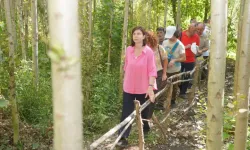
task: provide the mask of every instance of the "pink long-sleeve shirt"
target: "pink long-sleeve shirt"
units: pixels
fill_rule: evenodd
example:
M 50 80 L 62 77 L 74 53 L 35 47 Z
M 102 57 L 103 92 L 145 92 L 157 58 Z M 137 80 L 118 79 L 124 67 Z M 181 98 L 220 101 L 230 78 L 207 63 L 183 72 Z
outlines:
M 142 52 L 141 56 L 136 57 L 134 53 L 134 47 L 130 46 L 129 46 L 126 51 L 125 62 L 124 69 L 125 73 L 124 80 L 123 88 L 124 92 L 132 94 L 145 94 L 147 91 L 149 84 L 149 78 L 152 77 L 157 77 L 157 73 L 156 68 L 154 54 L 151 48 L 147 46 L 146 45 Z M 153 89 L 157 89 L 156 83 L 155 81 Z

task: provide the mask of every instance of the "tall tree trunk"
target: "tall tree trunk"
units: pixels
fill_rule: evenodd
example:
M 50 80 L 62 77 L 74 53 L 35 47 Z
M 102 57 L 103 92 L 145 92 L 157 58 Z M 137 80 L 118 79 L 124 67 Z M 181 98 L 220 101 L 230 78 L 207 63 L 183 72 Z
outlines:
M 211 0 L 211 28 L 212 32 L 211 37 L 211 54 L 209 66 L 210 66 L 208 84 L 208 97 L 207 120 L 207 137 L 206 141 L 207 145 L 207 150 L 221 150 L 223 145 L 223 139 L 222 135 L 223 131 L 223 117 L 224 95 L 225 73 L 226 60 L 227 34 L 227 0 L 221 0 L 219 1 L 215 0 Z
M 164 28 L 166 28 L 167 21 L 167 17 L 168 7 L 168 0 L 165 0 L 165 5 L 164 18 Z
M 34 79 L 34 83 L 37 88 L 38 85 L 38 75 L 39 71 L 38 66 L 38 23 L 37 16 L 38 18 L 37 13 L 37 0 L 32 0 L 31 6 L 32 14 L 32 42 L 33 58 L 33 71 Z
M 14 0 L 9 0 L 10 7 L 11 11 L 10 10 L 11 16 L 12 26 L 13 34 L 14 44 L 14 48 L 17 49 L 17 39 L 16 24 L 16 10 L 15 12 L 16 5 L 16 1 Z
M 53 98 L 53 106 L 54 128 L 54 150 L 82 150 L 83 137 L 82 120 L 82 104 L 81 81 L 81 68 L 80 61 L 81 57 L 79 40 L 78 9 L 78 0 L 48 0 L 49 16 L 49 25 L 51 41 L 50 43 L 51 49 L 48 53 L 54 55 L 59 59 L 52 59 L 55 57 L 51 57 L 52 61 L 52 76 Z
M 178 0 L 177 14 L 176 19 L 176 24 L 179 29 L 181 28 L 181 0 Z
M 90 53 L 92 50 L 92 26 L 93 28 L 92 23 L 92 3 L 93 5 L 92 0 L 89 0 L 88 3 L 88 8 L 89 20 L 88 25 L 89 23 L 89 33 L 88 37 L 89 41 L 89 46 L 88 44 L 89 48 Z
M 238 72 L 239 62 L 240 50 L 241 36 L 242 22 L 243 18 L 244 6 L 245 0 L 241 0 L 240 5 L 240 10 L 238 24 L 237 40 L 237 44 L 236 59 L 235 67 L 234 76 L 234 97 L 238 96 L 236 94 L 236 88 L 237 82 L 235 81 L 239 80 L 236 78 L 238 78 L 237 74 Z
M 123 70 L 124 62 L 124 58 L 127 45 L 127 41 L 128 25 L 128 20 L 129 4 L 129 0 L 125 0 L 124 15 L 123 31 L 122 44 L 121 56 L 120 71 L 120 86 L 119 93 L 120 95 L 119 97 L 121 100 L 123 88 L 122 84 L 123 86 L 123 78 L 124 74 Z
M 15 48 L 14 41 L 17 40 L 13 38 L 16 36 L 12 36 L 15 34 L 13 28 L 12 22 L 11 15 L 10 1 L 8 0 L 4 0 L 5 10 L 6 19 L 9 43 L 9 78 L 10 76 L 9 85 L 9 94 L 10 92 L 9 98 L 12 110 L 12 123 L 14 132 L 13 137 L 14 144 L 18 144 L 17 143 L 19 139 L 19 121 L 17 107 L 15 93 L 15 78 L 14 74 L 15 70 L 15 66 L 14 61 L 15 63 L 14 56 Z
M 25 34 L 25 47 L 28 52 L 29 38 L 29 0 L 25 2 L 24 3 L 24 16 L 25 14 L 24 18 L 25 22 L 24 20 L 24 24 L 25 32 L 24 30 Z
M 250 28 L 249 24 L 250 20 L 250 0 L 245 0 L 243 4 L 244 9 L 243 10 L 243 17 L 241 23 L 240 29 L 238 31 L 241 35 L 239 43 L 236 44 L 240 46 L 239 47 L 238 51 L 239 57 L 237 75 L 236 86 L 235 90 L 236 90 L 237 109 L 236 122 L 235 134 L 234 147 L 235 150 L 245 150 L 246 148 L 247 137 L 248 127 L 248 116 L 249 104 L 248 97 L 249 81 L 250 69 L 249 71 L 250 65 L 250 52 L 249 48 L 250 38 Z
M 113 20 L 114 11 L 114 7 L 115 3 L 114 5 L 114 0 L 112 0 L 112 4 L 110 8 L 110 24 L 109 37 L 109 41 L 108 56 L 107 69 L 107 73 L 109 73 L 111 64 L 111 59 L 110 61 L 111 56 L 112 42 L 112 34 Z
M 207 14 L 208 16 L 209 8 L 210 8 L 209 5 L 209 1 L 207 0 L 205 0 L 204 7 L 205 8 L 204 13 L 204 21 L 208 19 Z
M 176 1 L 178 0 L 171 0 L 172 4 L 173 18 L 175 25 L 176 23 Z
M 148 11 L 148 15 L 149 13 L 148 18 L 148 20 L 147 25 L 148 23 L 147 29 L 150 29 L 151 25 L 151 15 L 152 11 L 151 13 L 152 5 L 152 0 L 149 0 L 148 6 L 149 4 Z
M 24 13 L 23 6 L 23 0 L 19 0 L 18 3 L 18 10 L 17 8 L 19 21 L 20 31 L 20 39 L 21 43 L 22 55 L 22 59 L 26 60 L 26 51 L 25 42 L 24 27 L 24 23 L 23 21 L 24 15 L 23 11 Z

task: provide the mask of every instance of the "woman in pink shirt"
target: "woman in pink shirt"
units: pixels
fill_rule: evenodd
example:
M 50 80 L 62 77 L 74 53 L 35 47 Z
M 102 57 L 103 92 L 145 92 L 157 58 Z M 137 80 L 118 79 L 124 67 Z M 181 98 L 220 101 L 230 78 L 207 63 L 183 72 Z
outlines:
M 156 66 L 155 63 L 154 54 L 150 47 L 147 46 L 145 37 L 146 31 L 141 27 L 135 27 L 132 31 L 132 36 L 131 45 L 126 50 L 124 70 L 125 71 L 123 89 L 124 90 L 123 97 L 123 104 L 121 120 L 122 121 L 132 113 L 134 109 L 134 99 L 140 101 L 141 106 L 145 102 L 147 97 L 149 97 L 150 101 L 154 103 L 155 97 L 153 90 L 157 89 L 155 79 L 157 76 Z M 127 139 L 131 129 L 131 125 L 122 136 L 121 140 L 119 141 L 117 145 L 124 147 L 128 145 Z M 150 129 L 147 121 L 143 121 L 143 130 L 146 134 Z M 148 115 L 148 107 L 142 111 L 142 118 L 147 119 Z M 119 131 L 119 135 L 122 132 L 123 128 Z

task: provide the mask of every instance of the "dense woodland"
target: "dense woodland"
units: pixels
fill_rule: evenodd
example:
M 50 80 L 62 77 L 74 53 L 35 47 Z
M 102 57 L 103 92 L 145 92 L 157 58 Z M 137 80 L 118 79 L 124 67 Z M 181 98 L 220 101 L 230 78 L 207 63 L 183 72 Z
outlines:
M 190 23 L 190 19 L 194 18 L 198 21 L 202 22 L 211 16 L 211 30 L 217 31 L 222 30 L 221 34 L 212 34 L 211 41 L 218 40 L 211 47 L 211 55 L 218 59 L 210 62 L 210 74 L 208 80 L 208 88 L 220 87 L 220 93 L 213 97 L 213 91 L 208 89 L 205 83 L 198 94 L 204 94 L 195 108 L 195 122 L 203 122 L 197 134 L 196 142 L 199 146 L 188 148 L 183 147 L 179 149 L 206 149 L 210 150 L 231 149 L 239 150 L 250 149 L 249 105 L 248 98 L 250 67 L 250 52 L 249 48 L 250 38 L 250 0 L 223 0 L 219 2 L 215 0 L 81 0 L 52 0 L 0 0 L 0 150 L 11 149 L 52 149 L 54 142 L 54 150 L 65 149 L 70 147 L 61 147 L 60 142 L 75 143 L 59 131 L 65 131 L 69 135 L 83 142 L 75 145 L 74 149 L 86 149 L 94 141 L 118 123 L 120 118 L 122 101 L 121 97 L 122 69 L 125 49 L 130 43 L 131 32 L 132 28 L 139 25 L 149 30 L 155 31 L 157 27 L 165 27 L 169 25 L 177 25 L 185 31 Z M 148 149 L 167 149 L 158 147 L 158 145 L 168 145 L 160 140 L 160 133 L 152 132 L 146 142 Z M 79 123 L 69 126 L 59 126 L 65 122 L 61 121 L 59 111 L 69 111 L 70 121 Z M 137 136 L 133 135 L 130 139 L 132 143 L 137 144 Z M 56 20 L 63 15 L 68 17 L 66 21 Z M 76 74 L 77 79 L 71 82 L 67 80 Z M 215 118 L 216 121 L 207 122 L 206 113 L 208 118 Z M 213 17 L 217 14 L 223 13 L 221 18 Z M 215 129 L 207 129 L 207 125 Z M 216 60 L 221 63 L 213 64 Z M 184 144 L 179 141 L 179 146 Z M 219 81 L 215 78 L 223 79 Z M 80 132 L 76 135 L 72 134 Z

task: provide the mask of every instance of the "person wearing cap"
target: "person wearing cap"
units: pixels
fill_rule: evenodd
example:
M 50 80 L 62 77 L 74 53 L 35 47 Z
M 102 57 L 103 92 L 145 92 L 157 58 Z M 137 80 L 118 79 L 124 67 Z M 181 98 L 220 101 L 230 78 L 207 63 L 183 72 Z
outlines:
M 164 40 L 163 45 L 164 49 L 167 51 L 168 55 L 168 63 L 167 72 L 167 76 L 170 77 L 176 74 L 180 73 L 181 69 L 181 62 L 183 62 L 186 60 L 185 49 L 184 45 L 182 43 L 178 38 L 179 38 L 180 32 L 181 31 L 177 30 L 175 26 L 168 26 L 166 29 L 165 39 L 167 39 L 168 40 Z M 172 97 L 171 102 L 171 107 L 174 107 L 176 98 L 177 96 L 178 86 L 176 83 L 173 87 Z
M 196 27 L 195 23 L 191 23 L 189 26 L 188 30 L 183 31 L 182 34 L 181 42 L 183 43 L 185 47 L 186 61 L 182 63 L 181 70 L 181 72 L 185 72 L 193 70 L 195 66 L 196 57 L 195 57 L 197 52 L 196 47 L 200 45 L 200 39 L 198 35 L 196 33 Z M 185 82 L 181 84 L 180 89 L 180 97 L 184 99 L 188 99 L 187 98 L 186 92 L 189 86 L 190 88 L 192 85 L 192 84 L 188 82 Z M 190 76 L 189 78 L 188 76 L 183 79 L 186 80 L 190 78 Z M 195 48 L 194 50 L 193 48 L 194 46 Z M 191 48 L 192 45 L 192 49 Z
M 159 45 L 163 45 L 162 44 L 164 40 L 165 32 L 165 28 L 161 27 L 158 27 L 156 30 L 158 38 Z

